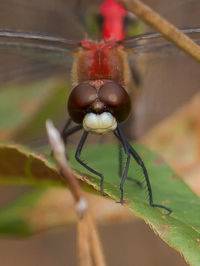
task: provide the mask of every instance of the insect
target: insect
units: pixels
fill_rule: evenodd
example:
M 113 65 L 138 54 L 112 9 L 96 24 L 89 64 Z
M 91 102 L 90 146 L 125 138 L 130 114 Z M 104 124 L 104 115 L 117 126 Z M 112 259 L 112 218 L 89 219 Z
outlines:
M 149 200 L 149 204 L 153 207 L 158 207 L 167 210 L 170 214 L 171 210 L 168 207 L 154 203 L 153 199 L 151 186 L 147 170 L 140 156 L 126 139 L 121 128 L 121 122 L 125 121 L 130 113 L 135 95 L 135 91 L 132 85 L 132 80 L 130 68 L 128 63 L 126 50 L 135 49 L 135 51 L 145 50 L 147 51 L 152 49 L 152 44 L 155 40 L 160 38 L 160 34 L 156 33 L 150 33 L 121 40 L 123 33 L 118 34 L 111 31 L 111 36 L 104 35 L 104 40 L 97 42 L 89 40 L 77 41 L 72 41 L 61 38 L 38 34 L 7 30 L 0 30 L 0 46 L 15 49 L 34 49 L 40 51 L 56 52 L 64 55 L 68 52 L 76 53 L 72 69 L 73 79 L 72 78 L 73 88 L 68 100 L 68 110 L 70 117 L 65 126 L 62 132 L 62 137 L 65 143 L 68 137 L 78 131 L 83 129 L 83 133 L 77 148 L 75 156 L 80 164 L 92 173 L 100 177 L 100 184 L 101 194 L 105 195 L 103 187 L 104 179 L 103 174 L 98 172 L 87 164 L 81 158 L 81 152 L 88 135 L 90 133 L 101 135 L 111 132 L 116 136 L 124 150 L 126 157 L 125 169 L 123 171 L 121 178 L 120 189 L 121 193 L 120 202 L 123 203 L 124 195 L 124 183 L 127 177 L 131 155 L 140 166 L 143 172 L 148 190 Z M 200 32 L 200 29 L 187 29 L 182 31 L 189 34 L 191 33 Z M 164 47 L 168 42 L 157 44 L 156 49 L 160 47 Z M 78 124 L 70 129 L 72 121 Z M 148 42 L 145 44 L 139 44 L 144 40 Z M 106 25 L 108 26 L 105 21 L 104 34 Z

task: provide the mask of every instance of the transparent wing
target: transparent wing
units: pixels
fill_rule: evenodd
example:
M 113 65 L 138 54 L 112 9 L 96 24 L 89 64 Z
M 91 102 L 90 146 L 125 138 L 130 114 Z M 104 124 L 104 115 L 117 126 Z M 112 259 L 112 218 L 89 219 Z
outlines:
M 159 53 L 163 52 L 165 53 L 170 52 L 173 50 L 177 50 L 179 48 L 175 49 L 175 45 L 171 43 L 163 37 L 160 33 L 154 32 L 152 33 L 148 33 L 136 36 L 119 41 L 118 43 L 123 45 L 125 49 L 134 49 L 134 52 L 139 53 Z M 199 27 L 197 28 L 191 28 L 181 29 L 182 32 L 186 34 L 191 38 L 197 43 L 200 43 L 200 29 Z
M 71 69 L 72 57 L 72 53 L 77 51 L 81 42 L 68 40 L 67 39 L 49 36 L 36 33 L 16 31 L 10 30 L 0 30 L 0 57 L 2 63 L 0 67 L 0 74 L 1 72 L 0 82 L 4 82 L 22 79 L 32 77 L 41 77 L 41 75 L 52 75 L 52 74 L 65 72 Z
M 8 30 L 0 30 L 0 49 L 19 52 L 25 54 L 29 53 L 33 55 L 42 57 L 46 56 L 47 57 L 57 56 L 61 58 L 67 56 L 67 52 L 73 52 L 77 50 L 80 45 L 80 42 L 76 41 L 67 40 L 67 39 L 38 34 L 36 33 L 24 32 Z

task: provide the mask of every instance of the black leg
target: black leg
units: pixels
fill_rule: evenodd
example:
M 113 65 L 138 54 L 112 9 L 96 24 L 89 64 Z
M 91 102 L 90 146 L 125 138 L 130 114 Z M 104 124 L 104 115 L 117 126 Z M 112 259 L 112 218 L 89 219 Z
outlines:
M 71 118 L 69 118 L 66 123 L 62 131 L 61 136 L 63 140 L 65 145 L 67 144 L 67 138 L 74 133 L 80 130 L 81 128 L 82 130 L 82 125 L 78 125 L 73 127 L 73 128 L 68 129 L 72 121 Z M 66 152 L 66 157 L 68 160 L 67 150 Z
M 66 123 L 61 133 L 62 136 L 64 133 L 69 127 L 72 121 L 72 120 L 73 119 L 69 118 Z
M 118 174 L 120 178 L 122 178 L 123 168 L 123 159 L 122 146 L 120 142 L 118 146 L 119 156 L 119 163 Z M 127 176 L 127 180 L 128 180 L 136 184 L 141 187 L 142 187 L 142 183 L 136 179 L 131 177 Z
M 119 158 L 119 163 L 118 174 L 121 179 L 122 176 L 122 172 L 123 174 L 122 170 L 123 166 L 123 161 L 122 146 L 120 142 L 118 145 L 118 150 L 119 154 L 118 152 Z
M 143 171 L 145 178 L 145 179 L 147 186 L 149 197 L 149 204 L 153 207 L 157 207 L 162 208 L 168 211 L 169 213 L 169 215 L 172 211 L 171 209 L 163 205 L 157 204 L 156 205 L 153 201 L 152 190 L 148 174 L 147 170 L 142 160 L 138 154 L 128 142 L 128 144 L 130 152 L 136 161 L 141 167 Z
M 117 131 L 115 131 L 115 134 L 122 143 L 125 142 L 127 147 L 128 147 L 128 150 L 136 161 L 141 167 L 142 168 L 146 183 L 148 191 L 149 199 L 149 204 L 153 207 L 157 207 L 162 208 L 168 211 L 170 215 L 170 213 L 173 211 L 169 208 L 159 204 L 155 204 L 153 201 L 151 185 L 150 182 L 147 170 L 142 160 L 138 154 L 133 148 L 127 141 L 124 137 L 122 132 L 119 126 L 117 127 Z
M 66 123 L 61 133 L 61 136 L 65 144 L 67 143 L 67 137 L 71 135 L 77 131 L 81 129 L 82 129 L 82 125 L 78 125 L 70 129 L 68 129 L 72 121 L 72 120 L 73 119 L 69 118 Z
M 120 203 L 123 203 L 123 197 L 124 193 L 123 189 L 124 183 L 127 177 L 130 161 L 130 153 L 126 142 L 118 127 L 117 128 L 114 132 L 116 136 L 119 136 L 119 140 L 120 139 L 124 149 L 126 156 L 127 156 L 125 168 L 123 173 L 122 178 L 120 185 L 121 196 L 120 199 Z
M 61 135 L 63 140 L 66 145 L 67 141 L 67 138 L 71 135 L 80 130 L 83 128 L 82 125 L 78 125 L 74 127 L 69 129 L 62 133 L 62 135 Z
M 84 167 L 92 173 L 100 177 L 100 185 L 101 193 L 102 195 L 106 195 L 103 190 L 103 186 L 104 176 L 89 166 L 80 159 L 81 152 L 84 144 L 88 135 L 88 132 L 84 130 L 83 134 L 77 148 L 75 156 L 76 160 Z

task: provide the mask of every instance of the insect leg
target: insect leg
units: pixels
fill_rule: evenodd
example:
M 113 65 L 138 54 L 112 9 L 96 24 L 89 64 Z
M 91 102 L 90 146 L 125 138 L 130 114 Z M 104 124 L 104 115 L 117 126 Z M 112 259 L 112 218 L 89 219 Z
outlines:
M 122 144 L 126 155 L 127 156 L 125 168 L 123 173 L 120 185 L 121 196 L 120 199 L 120 203 L 123 203 L 123 197 L 124 193 L 123 189 L 124 183 L 127 177 L 129 167 L 130 163 L 130 154 L 127 143 L 124 138 L 124 137 L 121 133 L 120 128 L 119 130 L 119 126 L 117 126 L 117 128 L 114 132 L 114 133 L 118 138 Z
M 162 208 L 168 211 L 169 213 L 169 214 L 173 211 L 169 208 L 159 204 L 155 204 L 153 201 L 152 192 L 152 190 L 148 174 L 147 170 L 142 160 L 138 154 L 131 145 L 127 142 L 127 143 L 129 150 L 133 157 L 136 161 L 141 167 L 143 171 L 143 175 L 144 174 L 147 187 L 149 196 L 149 204 L 153 207 L 157 207 Z
M 121 179 L 123 172 L 122 170 L 123 166 L 123 161 L 122 146 L 120 142 L 118 145 L 118 151 L 119 163 L 118 174 Z
M 78 125 L 74 127 L 62 132 L 61 136 L 65 144 L 67 143 L 67 138 L 71 135 L 80 130 L 83 128 L 82 125 Z
M 103 190 L 103 186 L 104 176 L 100 173 L 95 170 L 89 166 L 80 159 L 81 152 L 84 144 L 88 135 L 88 132 L 84 130 L 83 134 L 77 148 L 75 156 L 76 160 L 84 167 L 89 171 L 94 174 L 100 177 L 100 184 L 101 194 L 105 196 L 106 195 Z
M 123 167 L 123 158 L 122 149 L 122 145 L 120 144 L 118 145 L 119 157 L 119 165 L 118 174 L 121 179 L 123 171 L 123 169 L 122 171 Z M 128 180 L 136 184 L 141 187 L 142 187 L 142 183 L 136 179 L 131 177 L 127 176 L 127 180 Z
M 66 123 L 62 131 L 62 133 L 66 131 L 70 125 L 72 121 L 72 120 L 73 119 L 69 118 Z
M 121 140 L 118 146 L 119 165 L 118 174 L 120 178 L 122 178 L 123 170 L 123 156 L 122 149 Z M 127 176 L 127 180 L 128 180 L 136 184 L 141 187 L 142 187 L 142 183 L 136 179 L 131 177 Z M 118 132 L 116 136 L 119 138 L 119 135 Z
M 82 125 L 78 125 L 72 128 L 68 129 L 72 121 L 71 118 L 69 118 L 66 123 L 61 133 L 61 136 L 63 141 L 66 146 L 67 142 L 67 138 L 71 135 L 78 131 L 78 130 L 82 129 Z M 66 157 L 68 160 L 67 151 L 66 153 Z
M 73 128 L 69 130 L 68 129 L 72 121 L 72 120 L 73 119 L 69 118 L 66 123 L 61 133 L 61 136 L 65 144 L 66 144 L 67 140 L 67 137 L 72 134 L 76 132 L 77 131 L 83 127 L 80 125 L 76 126 Z

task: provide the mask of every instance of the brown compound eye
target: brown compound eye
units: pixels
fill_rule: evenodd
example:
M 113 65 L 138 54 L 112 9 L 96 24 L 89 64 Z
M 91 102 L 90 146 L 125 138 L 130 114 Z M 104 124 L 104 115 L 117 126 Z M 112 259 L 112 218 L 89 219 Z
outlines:
M 106 83 L 99 89 L 98 96 L 100 100 L 101 101 L 105 104 L 117 120 L 117 121 L 121 122 L 125 120 L 128 116 L 131 110 L 131 103 L 130 98 L 128 94 L 124 88 L 117 83 L 113 82 L 109 82 L 107 83 Z
M 92 103 L 97 97 L 97 92 L 95 88 L 96 87 L 94 87 L 88 83 L 81 83 L 75 87 L 72 91 L 69 97 L 68 104 L 68 110 L 69 114 L 73 121 L 77 123 L 81 123 L 86 113 L 87 108 L 89 108 Z

